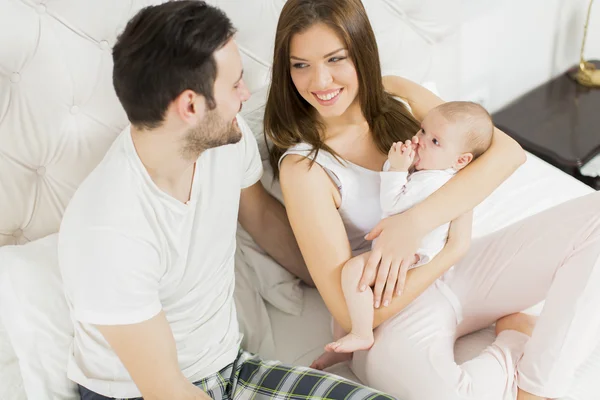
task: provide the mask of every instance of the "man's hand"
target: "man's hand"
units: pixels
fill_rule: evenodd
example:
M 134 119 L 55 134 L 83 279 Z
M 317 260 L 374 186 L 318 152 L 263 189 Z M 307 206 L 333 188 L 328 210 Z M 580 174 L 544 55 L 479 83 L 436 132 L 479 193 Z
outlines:
M 407 172 L 413 162 L 415 155 L 415 149 L 416 147 L 411 140 L 408 140 L 404 143 L 401 142 L 393 143 L 388 154 L 388 158 L 390 165 L 390 171 Z

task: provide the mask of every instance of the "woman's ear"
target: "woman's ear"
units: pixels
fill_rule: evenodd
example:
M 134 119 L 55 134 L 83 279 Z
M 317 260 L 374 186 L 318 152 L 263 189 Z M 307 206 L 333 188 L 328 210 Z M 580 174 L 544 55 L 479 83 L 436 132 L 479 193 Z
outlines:
M 455 170 L 459 171 L 460 170 L 469 164 L 473 159 L 473 154 L 471 153 L 464 153 L 460 155 L 455 163 L 455 165 L 453 166 Z

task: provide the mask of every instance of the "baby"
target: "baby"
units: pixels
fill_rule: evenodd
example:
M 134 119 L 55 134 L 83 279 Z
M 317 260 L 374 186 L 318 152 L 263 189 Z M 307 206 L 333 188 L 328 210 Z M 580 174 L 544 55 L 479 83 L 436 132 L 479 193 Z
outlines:
M 451 179 L 456 173 L 482 154 L 488 149 L 491 143 L 494 129 L 491 117 L 485 109 L 476 103 L 458 101 L 445 103 L 431 110 L 422 121 L 421 128 L 412 140 L 405 143 L 394 143 L 389 151 L 388 160 L 380 173 L 381 180 L 380 199 L 384 218 L 405 211 L 429 196 Z M 313 363 L 312 368 L 323 369 L 337 363 L 351 358 L 351 352 L 369 349 L 374 341 L 372 326 L 374 313 L 374 306 L 378 308 L 380 304 L 373 304 L 373 292 L 371 288 L 375 283 L 374 279 L 366 290 L 360 292 L 358 286 L 370 253 L 365 253 L 351 259 L 344 265 L 342 273 L 342 287 L 349 310 L 352 326 L 351 332 L 346 335 L 338 324 L 334 323 L 334 337 L 336 341 L 327 345 L 326 352 Z M 448 235 L 449 223 L 437 228 L 425 236 L 409 268 L 414 268 L 430 262 L 445 246 Z M 400 293 L 396 287 L 396 294 Z

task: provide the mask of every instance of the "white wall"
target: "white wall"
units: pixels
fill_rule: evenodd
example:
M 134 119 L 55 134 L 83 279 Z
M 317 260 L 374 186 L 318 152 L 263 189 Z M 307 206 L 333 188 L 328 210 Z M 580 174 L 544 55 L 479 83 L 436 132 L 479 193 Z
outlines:
M 459 98 L 481 102 L 491 113 L 498 110 L 529 90 L 559 74 L 578 63 L 585 20 L 589 0 L 463 0 L 463 24 L 461 30 L 461 48 L 460 89 Z M 596 1 L 592 8 L 585 53 L 585 59 L 600 59 L 600 1 Z

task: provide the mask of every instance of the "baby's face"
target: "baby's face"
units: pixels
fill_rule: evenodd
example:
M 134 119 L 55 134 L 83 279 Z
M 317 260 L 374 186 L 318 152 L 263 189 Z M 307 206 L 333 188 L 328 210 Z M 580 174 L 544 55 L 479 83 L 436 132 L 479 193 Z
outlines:
M 461 137 L 460 129 L 451 123 L 438 112 L 434 110 L 428 113 L 422 122 L 421 129 L 417 134 L 418 140 L 414 166 L 416 170 L 442 170 L 454 167 L 462 152 L 464 138 Z

